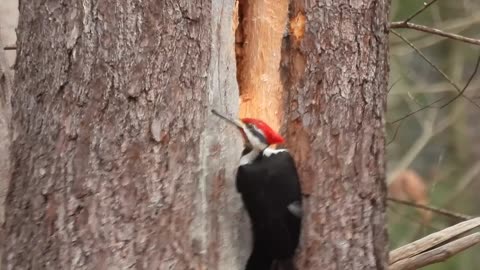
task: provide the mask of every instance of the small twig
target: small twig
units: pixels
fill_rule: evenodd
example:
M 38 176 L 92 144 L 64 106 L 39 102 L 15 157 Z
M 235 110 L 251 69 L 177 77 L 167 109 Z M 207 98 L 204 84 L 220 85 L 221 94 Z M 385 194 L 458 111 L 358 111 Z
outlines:
M 387 123 L 392 124 L 394 124 L 398 122 L 400 122 L 410 117 L 411 116 L 416 115 L 417 113 L 427 109 L 437 109 L 439 108 L 432 105 L 434 105 L 445 99 L 445 97 L 438 99 L 416 110 L 412 111 L 401 117 L 393 121 Z
M 465 86 L 458 92 L 456 96 L 449 100 L 444 104 L 436 107 L 432 105 L 434 105 L 445 99 L 447 97 L 443 97 L 432 102 L 426 105 L 399 118 L 391 122 L 388 123 L 393 124 L 394 124 L 403 120 L 419 112 L 427 109 L 432 108 L 442 109 L 450 104 L 461 96 L 465 98 L 464 93 L 473 80 L 473 79 L 477 73 L 480 65 L 480 55 L 477 59 L 477 62 L 474 70 L 467 82 Z M 466 99 L 472 102 L 474 101 L 469 98 Z M 449 81 L 451 85 L 453 82 Z M 476 103 L 473 104 L 477 105 Z
M 393 213 L 399 216 L 403 220 L 407 219 L 417 225 L 427 227 L 432 230 L 439 230 L 443 229 L 431 223 L 427 223 L 417 217 L 416 217 L 412 215 L 402 213 L 390 205 L 391 207 L 388 209 Z M 390 219 L 389 222 L 391 221 Z
M 456 33 L 460 33 L 464 31 L 470 27 L 480 22 L 480 11 L 473 11 L 469 16 L 447 20 L 435 25 L 436 28 L 441 29 L 446 32 Z M 428 34 L 424 32 L 418 31 L 411 31 L 407 34 L 406 32 L 405 37 L 412 41 L 416 41 L 415 43 L 418 48 L 422 48 L 434 45 L 448 38 L 435 35 Z M 392 47 L 398 47 L 395 45 L 400 45 L 400 43 L 404 43 L 400 40 L 393 40 L 391 43 Z M 404 55 L 406 50 L 401 50 L 395 49 L 395 54 Z
M 407 22 L 402 21 L 400 22 L 394 22 L 390 23 L 390 29 L 412 29 L 432 34 L 463 42 L 480 46 L 480 39 L 477 39 L 471 38 L 456 34 L 443 31 L 442 30 L 426 26 Z
M 12 45 L 10 46 L 6 46 L 5 45 L 4 50 L 15 50 L 18 48 L 16 46 Z
M 410 166 L 410 165 L 431 139 L 434 136 L 441 132 L 446 128 L 452 123 L 455 118 L 451 117 L 440 124 L 437 124 L 437 126 L 434 130 L 435 117 L 437 113 L 436 111 L 431 111 L 433 119 L 424 121 L 422 125 L 422 132 L 420 136 L 410 147 L 406 153 L 402 158 L 397 164 L 395 168 L 388 174 L 386 182 L 389 184 L 393 182 L 401 172 Z
M 393 202 L 404 205 L 422 209 L 426 210 L 446 216 L 464 221 L 467 220 L 471 219 L 474 217 L 463 214 L 457 213 L 447 210 L 435 207 L 419 204 L 418 204 L 411 202 L 390 197 L 388 197 L 387 200 Z
M 438 67 L 432 62 L 417 48 L 408 40 L 400 34 L 394 30 L 390 31 L 402 40 L 413 49 L 414 49 L 417 54 L 418 54 L 431 66 L 446 79 L 448 83 L 454 87 L 458 92 L 462 92 L 461 91 L 460 87 L 456 84 Z M 471 100 L 467 97 L 463 95 L 461 96 L 463 97 L 479 108 L 480 108 L 480 106 Z
M 453 92 L 456 92 L 456 90 L 448 86 L 445 86 L 446 83 L 435 83 L 437 84 L 433 84 L 426 86 L 428 87 L 422 86 L 421 85 L 419 90 L 417 86 L 416 89 L 410 89 L 407 91 L 405 90 L 391 91 L 390 95 L 404 95 L 409 93 L 413 95 L 424 94 L 441 94 Z M 469 90 L 473 93 L 480 93 L 480 80 L 476 79 L 478 80 L 475 80 L 470 83 Z M 472 100 L 476 99 L 477 97 L 477 100 L 479 96 L 471 95 L 473 96 L 469 96 Z M 474 86 L 479 86 L 477 87 L 472 87 Z M 427 88 L 429 89 L 424 89 Z
M 417 48 L 412 43 L 397 32 L 394 29 L 390 31 L 402 40 L 419 54 L 423 59 L 446 79 L 448 83 L 454 87 L 457 91 L 459 93 L 462 93 L 462 89 L 456 84 L 439 68 L 434 64 Z M 414 112 L 408 114 L 392 122 L 389 122 L 392 124 L 402 120 L 409 117 L 414 114 L 418 112 L 426 109 L 439 102 L 445 98 L 442 98 L 437 100 Z M 473 101 L 473 100 L 462 94 L 461 94 L 462 98 L 463 98 L 467 100 L 478 108 L 480 109 L 480 105 L 479 105 Z
M 390 92 L 397 83 L 401 80 L 402 80 L 402 77 L 400 77 L 396 79 L 392 84 L 387 91 L 387 94 L 391 93 Z
M 403 121 L 401 121 L 397 126 L 392 137 L 386 144 L 386 146 L 388 146 L 392 143 L 393 143 L 397 136 L 400 128 L 403 123 Z
M 474 233 L 446 244 L 439 247 L 426 252 L 420 254 L 416 256 L 404 259 L 393 264 L 389 266 L 388 270 L 400 270 L 417 269 L 425 266 L 444 261 L 449 258 L 479 243 L 480 243 L 480 233 Z
M 417 99 L 414 95 L 413 96 L 409 90 L 407 93 L 407 95 L 410 99 L 411 100 L 417 105 L 421 107 L 423 107 L 427 105 L 423 103 L 418 100 Z
M 413 14 L 405 20 L 404 19 L 404 23 L 407 23 L 415 17 L 421 13 L 430 6 L 438 0 L 433 0 L 431 1 L 427 4 L 426 4 L 420 9 Z
M 428 59 L 428 57 L 421 52 L 416 46 L 400 34 L 394 30 L 391 30 L 391 32 L 403 41 L 409 46 L 413 49 L 414 49 L 416 53 L 420 55 L 426 62 L 445 78 L 449 84 L 453 86 L 458 92 L 462 92 L 461 91 L 460 87 L 453 82 L 443 71 L 432 62 Z M 475 105 L 480 108 L 476 103 L 472 103 Z M 463 97 L 468 99 L 468 98 L 462 95 Z
M 391 124 L 394 124 L 398 122 L 400 122 L 419 112 L 427 109 L 438 108 L 433 106 L 434 105 L 445 99 L 445 97 L 438 99 L 431 103 L 427 104 L 427 105 L 409 113 L 393 121 L 387 123 Z
M 477 59 L 476 65 L 474 70 L 467 82 L 463 89 L 453 98 L 451 99 L 440 107 L 440 109 L 441 109 L 447 106 L 453 102 L 459 97 L 463 95 L 463 94 L 471 83 L 476 74 L 477 74 L 480 63 L 480 55 Z
M 476 228 L 480 226 L 480 217 L 479 217 L 456 224 L 445 229 L 431 234 L 427 236 L 408 244 L 398 248 L 390 252 L 390 266 L 399 261 L 422 253 L 438 245 L 446 242 L 453 239 L 458 236 L 464 233 Z

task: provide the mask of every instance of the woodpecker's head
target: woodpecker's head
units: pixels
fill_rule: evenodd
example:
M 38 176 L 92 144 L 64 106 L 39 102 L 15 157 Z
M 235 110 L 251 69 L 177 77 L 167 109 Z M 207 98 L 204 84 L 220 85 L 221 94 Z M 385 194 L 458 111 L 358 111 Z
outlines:
M 250 118 L 243 118 L 238 120 L 234 120 L 227 117 L 221 114 L 214 110 L 212 110 L 212 114 L 213 113 L 231 124 L 235 125 L 240 131 L 243 137 L 245 146 L 253 148 L 259 150 L 263 150 L 269 146 L 269 145 L 283 143 L 284 139 L 276 132 L 264 122 L 262 120 Z

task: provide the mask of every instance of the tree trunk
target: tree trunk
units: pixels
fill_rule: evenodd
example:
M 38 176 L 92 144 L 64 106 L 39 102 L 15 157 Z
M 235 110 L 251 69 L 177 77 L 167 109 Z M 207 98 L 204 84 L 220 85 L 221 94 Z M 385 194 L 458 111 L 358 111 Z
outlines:
M 10 154 L 11 132 L 10 126 L 11 110 L 11 105 L 10 101 L 12 89 L 13 77 L 13 71 L 11 67 L 14 63 L 16 51 L 12 50 L 3 50 L 4 47 L 14 44 L 16 39 L 15 28 L 18 17 L 17 4 L 17 0 L 4 0 L 0 6 L 0 267 L 1 265 L 1 258 L 3 253 L 4 233 L 3 225 L 5 220 L 5 209 L 4 204 L 7 192 L 11 174 L 10 167 Z
M 88 1 L 56 2 L 21 1 L 18 31 L 18 54 L 13 102 L 13 126 L 16 136 L 12 150 L 13 178 L 7 200 L 5 269 L 238 269 L 244 262 L 248 243 L 246 219 L 234 188 L 233 174 L 240 154 L 239 135 L 208 113 L 211 106 L 230 114 L 238 110 L 238 92 L 235 73 L 234 38 L 232 19 L 234 4 L 232 0 L 178 1 Z
M 51 3 L 21 2 L 18 47 L 18 60 L 13 99 L 13 125 L 16 136 L 12 150 L 13 177 L 7 201 L 6 248 L 3 264 L 8 269 L 242 269 L 249 249 L 248 223 L 235 190 L 233 177 L 240 150 L 240 135 L 208 113 L 211 107 L 231 114 L 238 111 L 238 94 L 234 51 L 233 0 L 128 1 L 120 3 L 109 0 L 101 2 L 88 0 L 80 2 Z M 301 255 L 298 262 L 300 269 L 384 269 L 386 264 L 386 254 L 383 115 L 385 107 L 387 72 L 387 25 L 388 0 L 339 1 L 334 2 L 291 0 L 290 5 L 290 36 L 284 36 L 281 61 L 285 105 L 282 112 L 275 110 L 272 118 L 284 114 L 284 128 L 300 169 L 306 198 L 306 216 Z M 246 45 L 246 53 L 258 53 L 265 48 L 272 52 L 277 49 Z M 254 57 L 244 61 L 243 70 L 256 61 Z M 258 33 L 244 36 L 250 43 Z M 269 96 L 262 93 L 255 100 L 262 101 Z M 248 108 L 259 108 L 259 104 L 248 104 Z M 265 58 L 272 63 L 277 63 L 277 58 Z
M 5 205 L 4 205 L 10 179 L 10 145 L 11 141 L 10 122 L 10 117 L 11 113 L 10 109 L 10 98 L 12 79 L 12 72 L 8 68 L 6 64 L 7 62 L 5 54 L 0 51 L 0 266 L 1 264 L 1 254 L 3 254 L 4 232 L 3 226 L 5 219 Z M 0 34 L 0 50 L 1 50 L 3 42 L 1 42 L 2 37 Z
M 288 146 L 294 154 L 299 167 L 304 191 L 306 212 L 301 255 L 297 262 L 300 270 L 315 269 L 386 269 L 387 257 L 387 239 L 385 221 L 386 201 L 385 173 L 384 116 L 387 90 L 388 64 L 387 54 L 388 48 L 388 12 L 390 0 L 314 1 L 292 0 L 290 6 L 290 36 L 284 39 L 282 64 L 285 92 L 285 127 Z

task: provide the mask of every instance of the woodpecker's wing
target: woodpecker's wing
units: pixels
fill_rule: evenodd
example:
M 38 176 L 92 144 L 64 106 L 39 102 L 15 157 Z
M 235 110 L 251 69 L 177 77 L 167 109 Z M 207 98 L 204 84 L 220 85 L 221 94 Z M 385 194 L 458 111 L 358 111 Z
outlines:
M 287 151 L 281 151 L 267 156 L 262 154 L 254 162 L 239 167 L 237 174 L 237 189 L 241 193 L 246 208 L 251 218 L 253 227 L 257 235 L 268 238 L 264 241 L 271 243 L 270 249 L 276 254 L 280 256 L 292 256 L 297 245 L 300 233 L 301 213 L 301 192 L 299 180 L 295 164 L 293 159 Z

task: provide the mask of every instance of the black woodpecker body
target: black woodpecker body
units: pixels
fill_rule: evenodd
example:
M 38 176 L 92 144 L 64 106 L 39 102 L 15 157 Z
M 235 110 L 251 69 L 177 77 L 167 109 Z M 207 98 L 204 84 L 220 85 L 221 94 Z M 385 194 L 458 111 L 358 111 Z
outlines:
M 243 202 L 251 221 L 253 240 L 253 248 L 246 265 L 246 270 L 294 270 L 293 259 L 300 237 L 302 213 L 302 195 L 297 170 L 293 159 L 287 150 L 283 149 L 276 150 L 268 146 L 283 142 L 283 138 L 275 132 L 265 123 L 257 119 L 245 118 L 237 121 L 228 119 L 214 111 L 214 113 L 236 125 L 243 134 L 245 146 L 237 173 L 236 182 L 237 191 L 241 194 Z

